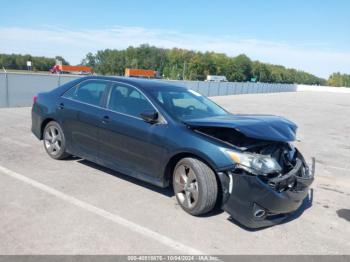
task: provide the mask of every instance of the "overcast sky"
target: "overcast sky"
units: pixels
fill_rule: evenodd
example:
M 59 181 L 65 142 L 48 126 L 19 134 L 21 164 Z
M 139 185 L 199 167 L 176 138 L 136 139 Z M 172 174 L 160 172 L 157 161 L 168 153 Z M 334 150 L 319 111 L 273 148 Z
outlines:
M 69 1 L 61 0 L 57 2 L 43 1 L 12 1 L 1 2 L 0 33 L 0 53 L 16 53 L 49 56 L 61 55 L 73 64 L 80 63 L 87 53 L 107 48 L 125 48 L 131 45 L 135 46 L 146 43 L 160 47 L 180 47 L 194 50 L 223 52 L 232 56 L 244 53 L 253 59 L 303 70 L 327 78 L 330 73 L 338 71 L 350 74 L 350 1 L 311 0 L 305 1 L 292 0 L 238 1 L 231 0 L 213 1 L 197 0 L 186 1 L 166 0 L 100 1 Z

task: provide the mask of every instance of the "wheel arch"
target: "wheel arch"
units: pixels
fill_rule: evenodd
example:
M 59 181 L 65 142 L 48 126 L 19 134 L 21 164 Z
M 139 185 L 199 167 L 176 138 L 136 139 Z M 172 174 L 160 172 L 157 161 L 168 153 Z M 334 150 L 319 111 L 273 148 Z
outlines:
M 49 117 L 45 119 L 44 119 L 41 124 L 40 131 L 40 139 L 43 139 L 43 136 L 44 130 L 47 124 L 52 121 L 56 121 L 57 122 L 54 118 Z
M 165 173 L 165 177 L 164 182 L 165 186 L 168 186 L 172 184 L 172 181 L 173 171 L 177 163 L 182 159 L 188 157 L 194 158 L 199 160 L 206 164 L 214 173 L 218 182 L 218 178 L 219 179 L 217 175 L 216 168 L 213 162 L 208 158 L 199 154 L 191 152 L 187 152 L 185 151 L 183 152 L 179 152 L 173 155 L 169 160 L 166 165 L 164 173 Z

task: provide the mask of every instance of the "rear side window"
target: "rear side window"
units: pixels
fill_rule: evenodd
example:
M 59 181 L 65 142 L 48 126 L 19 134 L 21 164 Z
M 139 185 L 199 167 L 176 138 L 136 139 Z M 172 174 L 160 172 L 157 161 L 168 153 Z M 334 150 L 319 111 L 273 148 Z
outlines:
M 156 110 L 152 105 L 146 98 L 143 94 L 133 87 L 125 86 L 118 84 L 112 86 L 108 101 L 107 108 L 120 113 L 121 113 L 136 117 L 140 117 L 140 114 L 146 111 L 151 110 Z
M 68 98 L 89 104 L 99 106 L 106 88 L 108 84 L 107 82 L 93 81 L 87 81 L 72 88 L 66 92 L 63 96 L 63 97 Z

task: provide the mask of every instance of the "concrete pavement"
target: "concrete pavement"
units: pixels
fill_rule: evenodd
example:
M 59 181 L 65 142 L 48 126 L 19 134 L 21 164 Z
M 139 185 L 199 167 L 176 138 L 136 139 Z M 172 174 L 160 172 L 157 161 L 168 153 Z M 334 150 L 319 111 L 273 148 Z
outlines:
M 264 113 L 282 115 L 296 122 L 299 126 L 297 146 L 307 158 L 316 157 L 316 179 L 312 187 L 313 200 L 297 218 L 281 225 L 257 231 L 248 231 L 231 222 L 227 213 L 217 211 L 205 217 L 193 217 L 187 214 L 178 206 L 171 190 L 158 188 L 106 169 L 84 160 L 75 158 L 63 161 L 56 161 L 47 156 L 41 143 L 30 132 L 30 108 L 16 108 L 0 110 L 0 210 L 0 254 L 183 254 L 196 251 L 208 254 L 350 254 L 350 175 L 350 94 L 300 92 L 296 93 L 284 93 L 217 97 L 212 99 L 233 113 Z

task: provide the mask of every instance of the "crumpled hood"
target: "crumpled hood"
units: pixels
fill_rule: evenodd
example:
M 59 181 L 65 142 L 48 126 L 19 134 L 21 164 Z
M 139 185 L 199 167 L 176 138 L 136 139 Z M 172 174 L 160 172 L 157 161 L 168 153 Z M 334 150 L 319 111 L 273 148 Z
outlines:
M 231 114 L 229 115 L 219 116 L 204 118 L 188 120 L 185 121 L 186 124 L 193 127 L 215 127 L 232 128 L 242 133 L 246 136 L 252 138 L 264 140 L 277 141 L 284 142 L 295 141 L 296 135 L 297 125 L 290 121 L 285 118 L 277 116 L 271 115 L 241 115 Z

